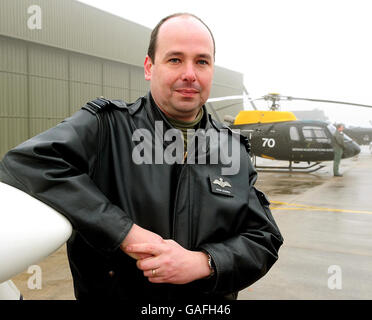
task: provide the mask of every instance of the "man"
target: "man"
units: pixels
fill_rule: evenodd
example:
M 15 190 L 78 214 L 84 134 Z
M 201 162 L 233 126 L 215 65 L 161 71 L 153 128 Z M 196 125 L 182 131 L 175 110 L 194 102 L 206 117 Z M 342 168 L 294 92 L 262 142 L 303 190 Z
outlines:
M 269 203 L 263 193 L 254 188 L 257 175 L 250 161 L 246 143 L 230 131 L 224 137 L 221 133 L 225 129 L 208 115 L 204 105 L 209 96 L 213 79 L 215 46 L 212 33 L 200 19 L 190 14 L 176 14 L 163 19 L 152 32 L 148 53 L 145 60 L 145 79 L 151 82 L 149 94 L 128 105 L 123 102 L 98 99 L 90 102 L 74 115 L 55 127 L 27 141 L 9 152 L 1 163 L 0 176 L 2 180 L 27 192 L 58 210 L 67 217 L 74 227 L 74 232 L 68 243 L 68 256 L 74 283 L 75 294 L 78 299 L 230 299 L 236 299 L 238 291 L 250 285 L 264 275 L 278 258 L 278 251 L 283 239 L 269 209 Z M 188 163 L 189 155 L 182 152 L 182 161 L 173 164 L 148 162 L 139 165 L 133 161 L 133 153 L 139 145 L 133 137 L 139 133 L 149 133 L 163 152 L 172 144 L 156 131 L 160 124 L 164 129 L 203 128 L 200 140 L 209 141 L 203 151 L 197 149 L 196 154 L 210 160 L 204 164 Z M 215 154 L 227 157 L 228 147 L 236 141 L 238 147 L 233 150 L 233 160 L 238 162 L 239 172 L 229 176 L 222 175 L 224 163 L 210 161 Z M 219 143 L 212 143 L 210 132 L 218 132 Z
M 335 140 L 334 149 L 334 153 L 333 172 L 335 177 L 342 177 L 342 175 L 339 171 L 339 167 L 343 153 L 344 147 L 345 147 L 344 143 L 344 139 L 343 132 L 344 128 L 343 124 L 338 124 L 336 127 L 336 131 L 334 136 Z

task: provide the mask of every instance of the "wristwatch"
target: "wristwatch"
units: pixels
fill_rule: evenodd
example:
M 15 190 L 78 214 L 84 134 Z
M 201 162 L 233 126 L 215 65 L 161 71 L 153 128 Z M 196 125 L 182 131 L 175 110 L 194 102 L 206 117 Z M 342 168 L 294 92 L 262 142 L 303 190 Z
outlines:
M 213 260 L 211 256 L 208 252 L 204 252 L 207 254 L 208 260 L 208 265 L 210 269 L 211 273 L 205 278 L 207 279 L 211 278 L 215 273 L 215 269 Z

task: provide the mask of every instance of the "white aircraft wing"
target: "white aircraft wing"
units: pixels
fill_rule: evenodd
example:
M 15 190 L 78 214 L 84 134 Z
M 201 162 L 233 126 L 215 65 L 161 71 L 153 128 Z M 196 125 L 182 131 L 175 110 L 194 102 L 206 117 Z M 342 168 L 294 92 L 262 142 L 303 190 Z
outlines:
M 0 300 L 19 300 L 21 299 L 21 295 L 19 290 L 18 289 L 11 280 L 8 280 L 8 281 L 1 283 L 0 284 Z
M 72 231 L 72 227 L 69 221 L 61 214 L 52 208 L 42 202 L 20 190 L 6 184 L 0 182 L 0 284 L 21 272 L 27 269 L 30 265 L 35 264 L 55 251 L 65 243 L 71 235 Z

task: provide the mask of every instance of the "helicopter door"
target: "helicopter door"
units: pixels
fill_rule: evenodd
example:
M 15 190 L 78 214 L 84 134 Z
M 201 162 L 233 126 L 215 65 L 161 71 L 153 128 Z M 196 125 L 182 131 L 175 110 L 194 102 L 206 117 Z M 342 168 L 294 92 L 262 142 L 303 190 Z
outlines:
M 303 139 L 300 135 L 299 127 L 294 125 L 291 125 L 289 129 L 290 145 L 289 160 L 296 161 L 300 161 L 299 159 L 303 158 L 302 148 L 303 146 Z
M 306 125 L 308 124 L 297 127 L 300 135 L 297 139 L 292 141 L 292 145 L 293 161 L 322 161 L 329 160 L 331 153 L 333 149 L 331 145 L 331 137 L 328 136 L 325 128 L 320 125 Z M 292 135 L 296 138 L 294 134 Z
M 282 128 L 283 127 L 276 123 L 276 124 L 265 125 L 260 128 L 260 130 L 257 130 L 255 134 L 255 139 L 256 144 L 252 144 L 252 149 L 258 151 L 257 155 L 266 158 L 281 160 L 287 160 L 288 146 L 287 140 L 285 136 L 280 132 L 283 132 Z

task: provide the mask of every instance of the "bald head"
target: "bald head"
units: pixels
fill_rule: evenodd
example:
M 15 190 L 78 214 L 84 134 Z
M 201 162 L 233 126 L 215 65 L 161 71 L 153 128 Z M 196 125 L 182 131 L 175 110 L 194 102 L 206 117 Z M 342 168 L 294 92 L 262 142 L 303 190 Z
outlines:
M 150 41 L 148 49 L 147 54 L 151 59 L 154 64 L 155 62 L 155 58 L 156 52 L 158 45 L 158 40 L 160 29 L 165 29 L 161 27 L 165 24 L 182 23 L 182 20 L 195 20 L 199 23 L 204 26 L 204 28 L 208 31 L 213 47 L 213 60 L 215 57 L 215 41 L 212 33 L 208 26 L 199 18 L 193 14 L 185 13 L 177 13 L 168 16 L 164 18 L 156 25 L 151 34 Z M 185 23 L 185 30 L 187 30 L 187 26 Z

